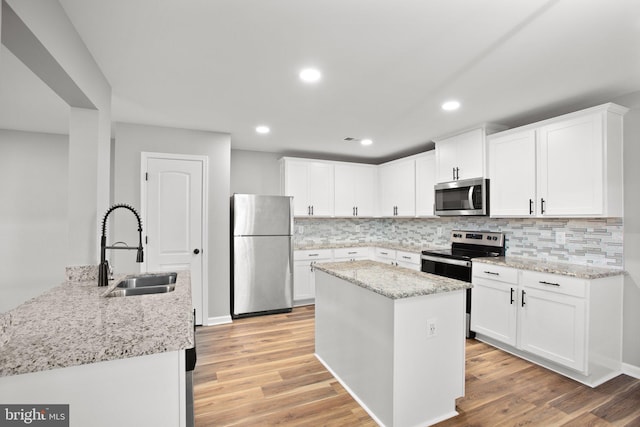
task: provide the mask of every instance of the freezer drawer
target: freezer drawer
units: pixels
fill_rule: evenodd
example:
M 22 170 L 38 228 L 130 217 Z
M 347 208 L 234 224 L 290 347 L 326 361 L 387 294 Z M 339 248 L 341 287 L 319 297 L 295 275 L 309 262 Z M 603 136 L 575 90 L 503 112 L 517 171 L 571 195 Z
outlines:
M 287 311 L 291 309 L 293 304 L 293 273 L 292 236 L 236 236 L 232 239 L 234 244 L 232 314 L 235 317 L 251 313 L 278 311 Z

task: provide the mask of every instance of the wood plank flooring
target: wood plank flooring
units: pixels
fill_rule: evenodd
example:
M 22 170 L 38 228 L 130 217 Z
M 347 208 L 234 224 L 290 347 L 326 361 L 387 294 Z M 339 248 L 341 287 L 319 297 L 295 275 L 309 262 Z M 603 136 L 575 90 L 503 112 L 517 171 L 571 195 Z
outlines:
M 196 336 L 198 361 L 194 374 L 195 418 L 197 427 L 222 426 L 376 426 L 376 424 L 314 357 L 314 306 L 297 307 L 291 313 L 240 319 L 231 324 L 198 328 Z M 640 380 L 622 375 L 594 389 L 585 386 L 475 340 L 466 340 L 466 395 L 457 402 L 458 416 L 442 423 L 437 426 L 640 426 Z

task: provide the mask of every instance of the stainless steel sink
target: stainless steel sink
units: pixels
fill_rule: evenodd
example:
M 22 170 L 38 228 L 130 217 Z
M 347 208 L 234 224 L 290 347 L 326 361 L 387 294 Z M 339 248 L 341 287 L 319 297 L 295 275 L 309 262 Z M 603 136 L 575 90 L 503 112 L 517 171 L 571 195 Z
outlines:
M 127 277 L 118 283 L 117 288 L 123 288 L 127 289 L 132 288 L 140 288 L 163 285 L 170 285 L 176 283 L 177 273 L 173 272 L 174 273 L 158 274 L 146 274 L 131 276 Z
M 119 282 L 109 296 L 121 296 L 144 295 L 170 292 L 174 290 L 177 276 L 177 273 L 173 272 L 171 273 L 147 274 L 128 276 Z

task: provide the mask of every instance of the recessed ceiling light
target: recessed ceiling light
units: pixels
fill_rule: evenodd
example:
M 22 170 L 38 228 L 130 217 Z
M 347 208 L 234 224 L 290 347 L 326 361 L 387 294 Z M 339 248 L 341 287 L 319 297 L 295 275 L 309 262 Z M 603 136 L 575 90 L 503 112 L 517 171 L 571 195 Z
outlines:
M 366 146 L 370 145 L 374 142 L 370 139 L 363 139 L 360 141 L 361 145 Z
M 460 103 L 458 101 L 452 100 L 453 101 L 448 101 L 442 104 L 441 108 L 446 111 L 452 111 L 456 110 L 460 107 Z
M 267 134 L 270 132 L 270 128 L 267 126 L 261 125 L 256 127 L 256 132 L 260 134 Z
M 307 83 L 314 83 L 320 80 L 322 75 L 320 71 L 316 69 L 312 68 L 307 68 L 300 71 L 299 76 L 301 80 Z

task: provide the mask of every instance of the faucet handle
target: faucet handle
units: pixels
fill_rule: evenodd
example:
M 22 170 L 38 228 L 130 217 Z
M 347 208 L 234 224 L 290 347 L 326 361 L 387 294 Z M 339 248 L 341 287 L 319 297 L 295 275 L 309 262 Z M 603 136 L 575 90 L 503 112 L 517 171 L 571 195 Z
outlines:
M 113 280 L 113 269 L 111 265 L 108 260 L 105 260 L 105 261 L 109 275 L 108 273 L 108 280 Z

